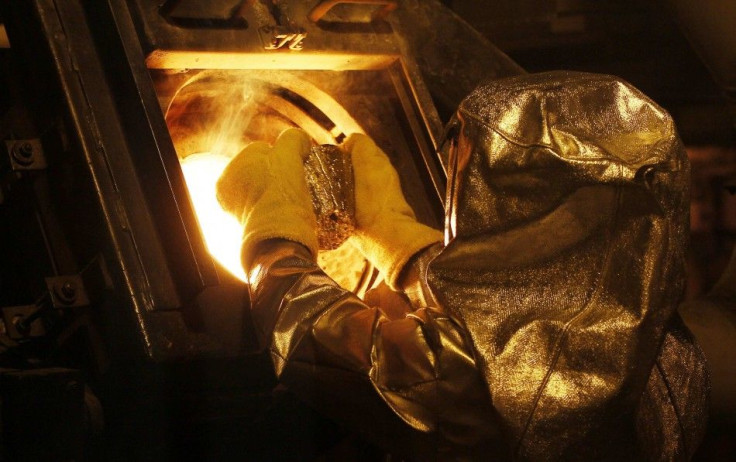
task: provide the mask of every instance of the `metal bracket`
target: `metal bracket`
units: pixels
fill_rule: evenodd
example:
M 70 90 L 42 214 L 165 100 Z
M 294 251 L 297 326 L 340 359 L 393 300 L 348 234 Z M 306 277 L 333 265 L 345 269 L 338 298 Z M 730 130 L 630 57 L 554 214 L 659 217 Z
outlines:
M 40 139 L 24 139 L 20 140 L 5 140 L 6 151 L 9 157 L 11 167 L 13 171 L 39 170 L 47 168 L 47 163 L 44 154 L 42 145 Z
M 6 335 L 13 339 L 19 339 L 42 336 L 47 333 L 47 325 L 44 320 L 52 309 L 56 310 L 89 306 L 92 300 L 96 301 L 102 298 L 104 291 L 112 288 L 112 282 L 109 275 L 102 255 L 97 255 L 79 274 L 45 277 L 46 290 L 35 304 L 0 307 L 0 335 Z
M 44 319 L 52 308 L 63 309 L 87 306 L 90 302 L 81 275 L 70 275 L 68 276 L 58 276 L 45 278 L 46 285 L 48 292 L 36 304 L 0 307 L 0 334 L 6 335 L 12 339 L 20 339 L 46 335 L 47 329 Z
M 50 295 L 52 304 L 54 308 L 68 308 L 86 306 L 90 304 L 89 298 L 86 291 L 81 275 L 69 275 L 65 276 L 57 276 L 44 278 Z

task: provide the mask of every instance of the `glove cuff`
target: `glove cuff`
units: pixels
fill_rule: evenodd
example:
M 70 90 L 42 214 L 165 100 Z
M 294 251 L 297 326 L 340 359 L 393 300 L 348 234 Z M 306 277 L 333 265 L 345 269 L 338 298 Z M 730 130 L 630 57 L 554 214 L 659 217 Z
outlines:
M 308 248 L 312 257 L 316 259 L 319 247 L 316 232 L 316 220 L 311 210 L 296 206 L 289 206 L 271 210 L 258 209 L 258 213 L 244 213 L 242 220 L 244 227 L 241 255 L 242 263 L 247 272 L 251 269 L 252 259 L 259 244 L 267 239 L 284 239 L 301 244 Z
M 398 280 L 402 270 L 409 260 L 418 252 L 434 244 L 443 240 L 443 234 L 439 231 L 416 221 L 412 218 L 399 214 L 385 217 L 379 225 L 380 230 L 376 227 L 366 230 L 357 230 L 354 237 L 353 243 L 382 274 L 387 284 L 394 290 L 398 290 Z

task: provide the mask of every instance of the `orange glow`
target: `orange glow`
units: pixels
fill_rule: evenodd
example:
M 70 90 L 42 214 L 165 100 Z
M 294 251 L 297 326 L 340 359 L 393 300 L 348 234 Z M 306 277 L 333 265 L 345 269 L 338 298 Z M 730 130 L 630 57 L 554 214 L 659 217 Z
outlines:
M 242 228 L 237 219 L 223 210 L 216 199 L 215 188 L 216 182 L 231 159 L 224 155 L 209 153 L 200 153 L 187 156 L 181 160 L 181 165 L 191 198 L 208 250 L 219 263 L 240 280 L 248 282 L 240 261 L 240 251 L 242 235 Z
M 318 144 L 337 144 L 338 140 L 351 133 L 364 133 L 363 129 L 341 105 L 327 93 L 310 82 L 288 72 L 240 71 L 227 72 L 209 70 L 196 75 L 179 88 L 170 100 L 165 116 L 187 185 L 192 203 L 208 250 L 218 263 L 240 280 L 247 282 L 247 278 L 241 266 L 240 255 L 242 228 L 237 219 L 225 212 L 217 202 L 215 188 L 217 180 L 232 157 L 253 140 L 261 140 L 272 143 L 281 131 L 289 127 L 301 127 Z M 356 291 L 372 281 L 373 268 L 357 250 L 346 244 L 332 251 L 320 252 L 318 263 L 326 272 L 345 288 Z M 321 125 L 306 108 L 283 96 L 284 90 L 299 95 L 324 114 L 335 125 L 330 128 Z

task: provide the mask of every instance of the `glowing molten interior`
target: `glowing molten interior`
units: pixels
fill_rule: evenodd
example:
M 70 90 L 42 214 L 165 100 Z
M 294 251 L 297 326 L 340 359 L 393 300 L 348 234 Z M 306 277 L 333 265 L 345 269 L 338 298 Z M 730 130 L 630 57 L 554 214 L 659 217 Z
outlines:
M 196 153 L 181 159 L 181 165 L 190 195 L 207 247 L 212 256 L 230 272 L 243 281 L 247 281 L 245 273 L 241 266 L 240 259 L 240 247 L 242 235 L 242 229 L 236 218 L 226 212 L 220 207 L 215 195 L 215 185 L 217 180 L 222 173 L 230 158 L 222 154 L 206 153 Z

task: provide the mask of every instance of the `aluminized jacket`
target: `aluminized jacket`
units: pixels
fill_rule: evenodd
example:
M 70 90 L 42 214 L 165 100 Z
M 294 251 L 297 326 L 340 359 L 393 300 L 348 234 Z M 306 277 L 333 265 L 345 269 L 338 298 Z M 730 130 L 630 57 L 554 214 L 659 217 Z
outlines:
M 674 310 L 684 289 L 684 257 L 688 232 L 688 162 L 669 115 L 632 87 L 610 76 L 557 72 L 492 81 L 478 88 L 462 102 L 448 130 L 445 146 L 449 166 L 445 242 L 427 249 L 415 260 L 405 288 L 413 308 L 397 319 L 342 289 L 322 273 L 302 247 L 288 242 L 265 243 L 249 271 L 253 301 L 253 314 L 281 380 L 315 406 L 359 432 L 415 460 L 557 460 L 688 459 L 704 433 L 708 385 L 703 356 Z

